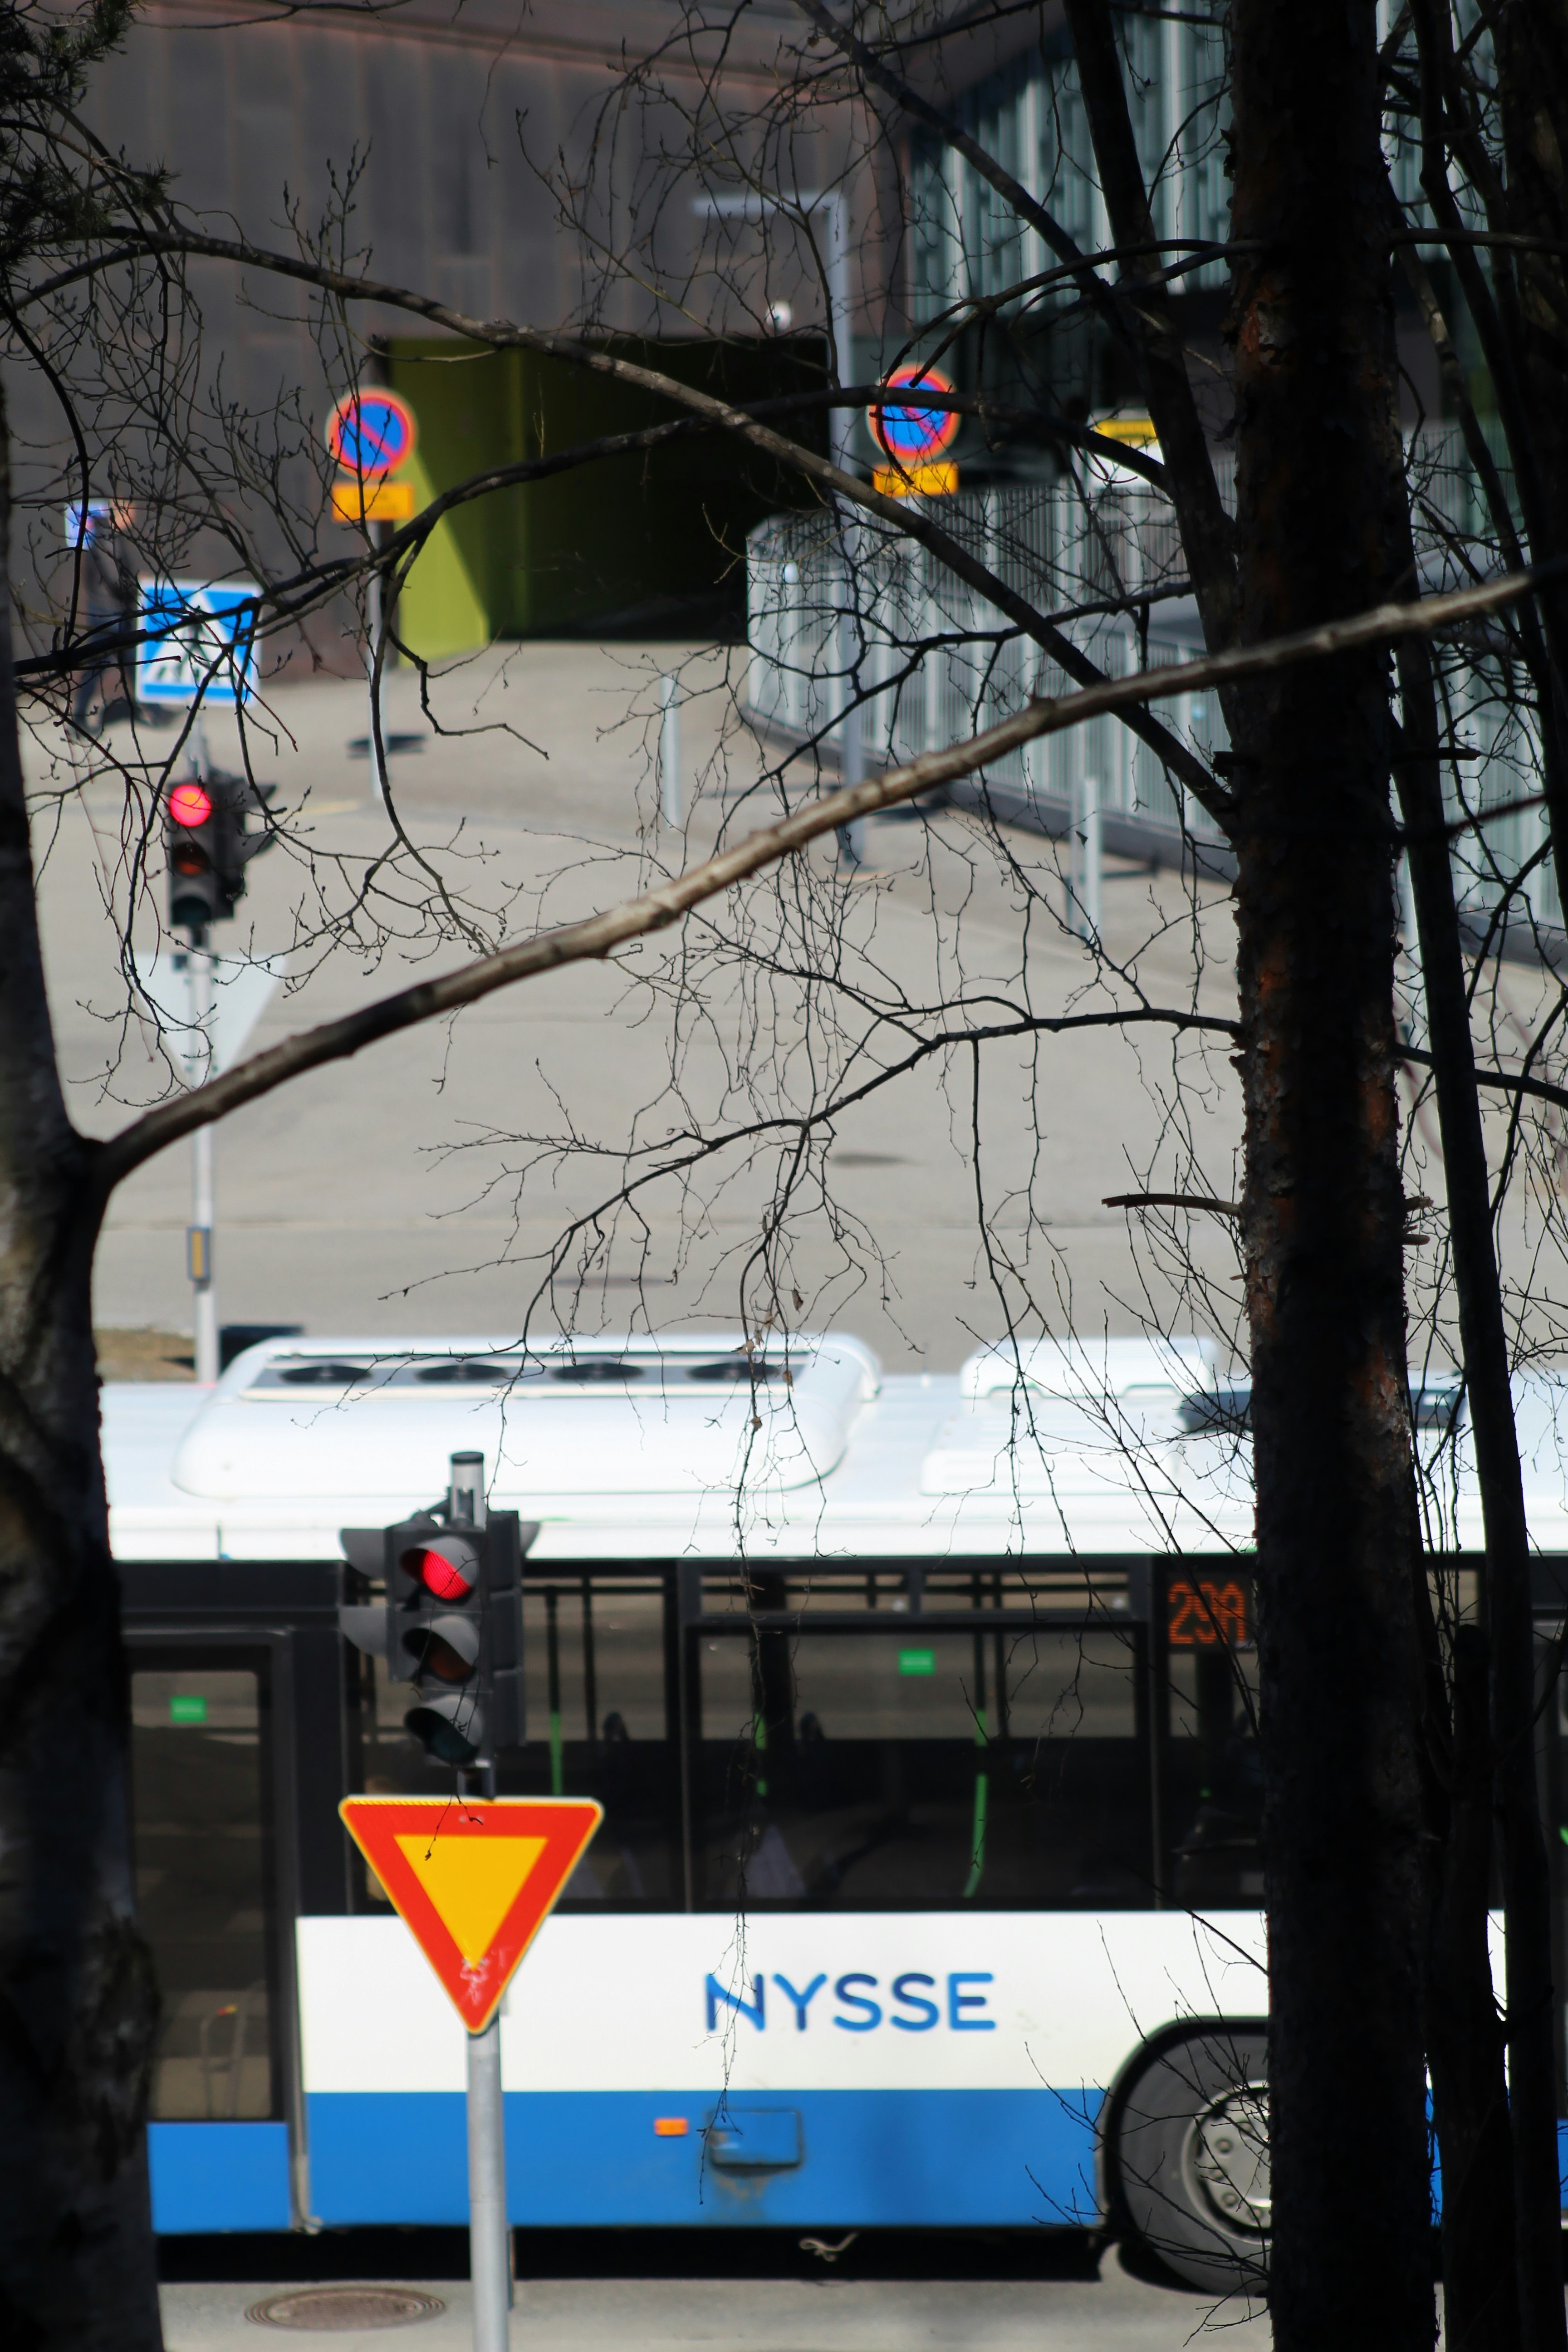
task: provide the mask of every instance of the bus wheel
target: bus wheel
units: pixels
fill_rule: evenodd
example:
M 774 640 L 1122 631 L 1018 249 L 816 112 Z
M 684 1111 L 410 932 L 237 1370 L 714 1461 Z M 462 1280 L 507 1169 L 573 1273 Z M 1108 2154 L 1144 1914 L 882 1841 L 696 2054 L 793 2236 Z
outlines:
M 1270 2196 L 1266 2030 L 1259 2024 L 1184 2030 L 1154 2044 L 1114 2095 L 1107 2147 L 1113 2211 L 1170 2271 L 1199 2288 L 1228 2294 L 1259 2294 L 1267 2288 Z

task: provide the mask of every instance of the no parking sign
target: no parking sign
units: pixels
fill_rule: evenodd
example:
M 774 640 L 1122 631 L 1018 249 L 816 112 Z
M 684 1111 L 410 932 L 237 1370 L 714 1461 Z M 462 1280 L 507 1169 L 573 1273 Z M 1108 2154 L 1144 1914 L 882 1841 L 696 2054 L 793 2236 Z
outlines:
M 391 391 L 378 388 L 344 394 L 334 405 L 326 425 L 326 441 L 331 455 L 344 472 L 376 481 L 399 469 L 412 455 L 417 437 L 416 421 L 408 403 Z
M 895 404 L 868 406 L 867 417 L 874 441 L 894 463 L 909 469 L 929 464 L 943 456 L 957 436 L 963 420 L 956 411 L 926 405 L 916 398 Z M 886 391 L 904 390 L 950 396 L 955 390 L 950 379 L 936 368 L 908 364 L 896 369 L 886 380 Z

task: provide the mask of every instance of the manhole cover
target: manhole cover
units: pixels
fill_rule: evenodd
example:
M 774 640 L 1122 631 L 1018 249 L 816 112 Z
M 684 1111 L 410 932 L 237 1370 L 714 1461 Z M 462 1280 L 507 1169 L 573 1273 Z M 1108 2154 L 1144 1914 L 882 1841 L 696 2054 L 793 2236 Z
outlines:
M 288 2329 L 334 2332 L 399 2326 L 438 2315 L 447 2308 L 441 2300 L 416 2290 L 398 2286 L 343 2284 L 296 2290 L 269 2297 L 249 2307 L 246 2315 L 252 2323 Z

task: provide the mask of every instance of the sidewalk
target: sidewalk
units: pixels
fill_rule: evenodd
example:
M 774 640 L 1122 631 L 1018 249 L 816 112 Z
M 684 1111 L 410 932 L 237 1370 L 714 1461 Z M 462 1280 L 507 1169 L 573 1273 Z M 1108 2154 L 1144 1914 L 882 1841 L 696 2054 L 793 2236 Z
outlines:
M 531 2281 L 520 2282 L 510 2342 L 533 2352 L 681 2352 L 698 2346 L 727 2352 L 1180 2352 L 1205 2325 L 1225 2329 L 1225 2352 L 1268 2352 L 1268 2317 L 1189 2292 L 1149 2285 L 1128 2275 L 1112 2254 L 1100 2281 L 886 2281 L 757 2279 Z M 266 2343 L 325 2339 L 318 2331 L 258 2325 L 245 2316 L 250 2307 L 288 2294 L 280 2285 L 180 2284 L 162 2290 L 166 2352 L 262 2352 Z M 350 2352 L 402 2343 L 409 2352 L 470 2352 L 471 2317 L 467 2284 L 442 2281 L 416 2288 L 445 2306 L 439 2315 L 399 2327 L 332 2328 L 331 2341 Z

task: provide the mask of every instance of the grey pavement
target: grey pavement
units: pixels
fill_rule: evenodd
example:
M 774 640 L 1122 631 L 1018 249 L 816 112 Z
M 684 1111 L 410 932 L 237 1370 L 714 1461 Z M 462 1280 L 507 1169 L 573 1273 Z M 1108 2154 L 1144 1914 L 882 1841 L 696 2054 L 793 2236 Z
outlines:
M 725 902 L 608 964 L 554 972 L 310 1076 L 227 1120 L 218 1136 L 218 1300 L 223 1320 L 300 1322 L 317 1333 L 518 1329 L 563 1232 L 616 1193 L 628 1141 L 656 1147 L 692 1122 L 739 1127 L 807 1091 L 795 960 L 820 965 L 825 940 L 792 922 L 790 889 Z M 277 782 L 289 840 L 250 867 L 251 889 L 220 946 L 293 954 L 292 979 L 255 1033 L 258 1046 L 464 960 L 473 945 L 599 910 L 778 812 L 758 782 L 763 753 L 737 713 L 743 651 L 533 643 L 493 649 L 434 683 L 435 730 L 407 674 L 389 680 L 388 730 L 421 739 L 391 770 L 402 851 L 350 741 L 366 731 L 365 691 L 356 679 L 284 680 L 253 727 L 256 773 Z M 786 1269 L 803 1326 L 840 1326 L 875 1346 L 889 1370 L 949 1370 L 1005 1322 L 997 1286 L 1026 1326 L 1135 1331 L 1147 1312 L 1190 1329 L 1203 1304 L 1177 1298 L 1173 1267 L 1103 1199 L 1141 1184 L 1235 1197 L 1241 1108 L 1223 1035 L 1200 1045 L 1158 1027 L 989 1045 L 977 1091 L 969 1051 L 933 1058 L 837 1120 L 823 1194 L 797 1197 Z M 905 991 L 923 1029 L 958 981 L 994 1013 L 1104 1010 L 1081 948 L 1037 906 L 1026 929 L 1017 885 L 967 815 L 946 809 L 924 824 L 884 819 L 868 827 L 869 870 L 845 891 L 836 951 L 849 980 Z M 153 1038 L 129 1013 L 119 938 L 151 944 L 156 880 L 132 904 L 139 818 L 119 781 L 62 761 L 58 741 L 31 751 L 47 980 L 73 1118 L 101 1136 L 171 1086 Z M 731 1327 L 782 1162 L 773 1146 L 749 1169 L 736 1153 L 686 1191 L 667 1180 L 597 1225 L 592 1281 L 570 1257 L 534 1328 Z M 1129 999 L 1233 1013 L 1234 930 L 1227 892 L 1117 866 L 1107 871 L 1103 932 Z M 188 1331 L 189 1155 L 183 1146 L 151 1162 L 115 1194 L 98 1258 L 98 1323 Z M 658 677 L 681 667 L 685 831 L 657 822 Z M 1215 1313 L 1239 1297 L 1232 1234 L 1222 1217 L 1194 1218 L 1191 1244 Z M 1005 849 L 1060 909 L 1058 845 L 1010 827 Z M 1498 982 L 1521 1036 L 1540 1014 L 1540 976 L 1510 965 Z M 742 909 L 784 977 L 756 967 L 742 987 L 731 953 Z M 1430 1108 L 1422 1110 L 1407 1190 L 1441 1191 Z M 683 989 L 679 1083 L 671 1082 L 671 992 Z M 989 1264 L 976 1241 L 977 1181 L 998 1243 Z M 858 1076 L 853 1008 L 834 1051 Z M 1517 1203 L 1504 1238 L 1510 1255 L 1531 1246 Z M 238 740 L 214 722 L 214 757 L 234 766 Z M 810 853 L 818 884 L 831 877 L 831 844 Z M 1194 940 L 1206 961 L 1194 999 Z
M 580 966 L 489 998 L 454 1023 L 411 1033 L 311 1076 L 227 1120 L 218 1139 L 217 1288 L 223 1320 L 301 1322 L 315 1332 L 516 1328 L 563 1226 L 615 1191 L 628 1137 L 658 1143 L 692 1115 L 737 1124 L 806 1085 L 795 985 L 740 987 L 731 966 L 689 964 L 681 1084 L 670 1086 L 668 995 L 681 947 L 669 932 L 612 966 Z M 250 866 L 251 890 L 219 946 L 294 950 L 294 992 L 274 1002 L 255 1036 L 259 1045 L 465 958 L 462 930 L 507 936 L 605 907 L 777 809 L 748 803 L 761 761 L 718 659 L 672 648 L 534 644 L 496 650 L 437 686 L 437 710 L 456 734 L 433 733 L 406 675 L 391 679 L 388 725 L 424 742 L 393 762 L 394 798 L 410 845 L 377 904 L 385 938 L 353 910 L 392 836 L 349 739 L 365 733 L 365 692 L 356 680 L 286 681 L 270 693 L 254 762 L 289 813 L 290 840 Z M 1005 1319 L 975 1237 L 974 1134 L 1016 1309 L 1026 1289 L 1058 1328 L 1069 1301 L 1081 1328 L 1134 1329 L 1146 1285 L 1163 1311 L 1171 1297 L 1160 1267 L 1134 1258 L 1123 1213 L 1100 1205 L 1157 1160 L 1173 1184 L 1197 1181 L 1171 1100 L 1170 1035 L 1096 1034 L 987 1048 L 977 1107 L 969 1054 L 931 1062 L 839 1121 L 828 1162 L 834 1210 L 807 1197 L 792 1233 L 790 1273 L 805 1324 L 837 1324 L 876 1346 L 889 1370 L 950 1369 Z M 116 947 L 131 895 L 123 788 L 108 776 L 58 802 L 44 748 L 33 756 L 47 966 L 74 1118 L 103 1135 L 171 1083 L 128 1004 Z M 954 982 L 1018 994 L 1023 928 L 1016 891 L 964 815 L 948 811 L 931 828 L 886 821 L 870 827 L 870 873 L 846 893 L 845 969 L 931 1006 Z M 639 1311 L 656 1325 L 733 1326 L 742 1272 L 766 1214 L 779 1160 L 773 1150 L 750 1171 L 736 1159 L 691 1194 L 662 1183 L 616 1224 L 591 1284 L 562 1281 L 541 1321 L 622 1329 Z M 99 1256 L 98 1323 L 187 1330 L 188 1146 L 149 1164 L 115 1196 Z M 1189 1000 L 1193 919 L 1175 879 L 1124 873 L 1106 882 L 1106 937 L 1155 1003 Z M 686 835 L 658 825 L 652 767 L 658 670 L 685 659 Z M 1220 1038 L 1191 1108 L 1205 1190 L 1230 1191 L 1239 1105 Z M 1027 937 L 1027 991 L 1041 1010 L 1068 1006 L 1088 977 L 1082 950 L 1037 912 Z M 1234 937 L 1226 894 L 1211 890 L 1200 915 L 1214 968 L 1203 1002 L 1228 1011 Z M 1222 1285 L 1236 1273 L 1229 1233 L 1214 1218 L 1198 1221 L 1197 1248 Z M 1055 845 L 1014 831 L 1012 851 L 1060 899 Z M 733 902 L 683 937 L 700 960 L 738 919 Z M 238 745 L 214 722 L 213 755 L 232 765 Z M 144 946 L 154 929 L 144 895 L 131 927 Z M 786 964 L 799 943 L 784 928 L 774 945 Z M 813 853 L 819 878 L 831 871 L 832 845 Z
M 825 2275 L 819 2280 L 532 2281 L 520 2284 L 510 2343 L 530 2352 L 648 2352 L 700 2345 L 734 2352 L 1177 2352 L 1196 2338 L 1223 2344 L 1226 2352 L 1267 2352 L 1271 2338 L 1266 2315 L 1241 2305 L 1143 2283 L 1122 2271 L 1114 2254 L 1107 2256 L 1100 2281 L 868 2282 Z M 288 2292 L 279 2285 L 185 2284 L 163 2288 L 166 2352 L 258 2352 L 266 2342 L 300 2341 L 305 2332 L 258 2326 L 245 2317 L 249 2306 Z M 331 2341 L 351 2352 L 405 2343 L 409 2352 L 468 2352 L 472 2341 L 468 2286 L 445 2281 L 421 2289 L 447 2305 L 443 2315 L 394 2329 L 333 2331 Z

